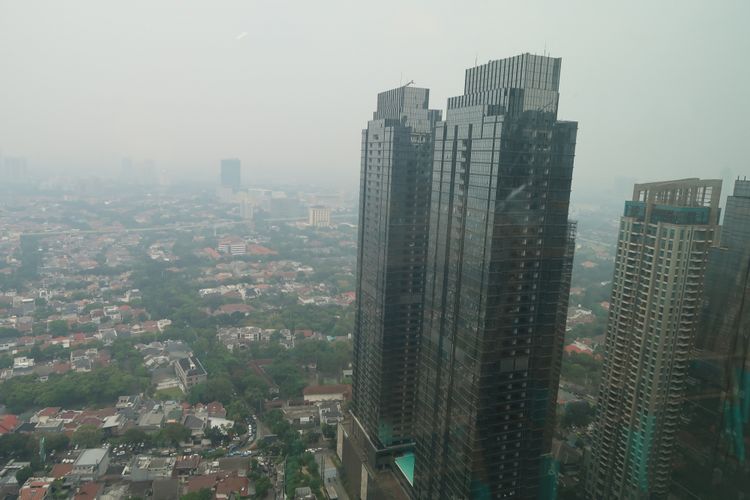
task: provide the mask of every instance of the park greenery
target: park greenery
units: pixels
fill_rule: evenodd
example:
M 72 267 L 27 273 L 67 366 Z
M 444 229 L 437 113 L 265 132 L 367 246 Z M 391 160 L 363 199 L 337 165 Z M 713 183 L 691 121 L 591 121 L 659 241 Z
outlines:
M 567 403 L 562 410 L 561 424 L 563 428 L 569 428 L 574 427 L 581 428 L 587 426 L 593 420 L 594 414 L 594 407 L 588 401 L 572 401 Z
M 0 385 L 0 399 L 13 413 L 21 413 L 34 408 L 53 406 L 76 408 L 94 405 L 103 405 L 112 404 L 119 395 L 143 392 L 148 386 L 150 381 L 115 366 L 95 369 L 90 372 L 69 372 L 63 375 L 50 375 L 46 382 L 40 382 L 35 375 L 15 377 Z
M 319 475 L 318 467 L 313 454 L 305 451 L 305 443 L 300 435 L 284 418 L 282 413 L 278 410 L 272 410 L 265 415 L 265 421 L 271 431 L 277 438 L 276 442 L 271 446 L 277 448 L 281 455 L 285 457 L 285 472 L 286 492 L 289 497 L 293 497 L 296 488 L 308 486 L 318 498 L 321 498 L 321 492 L 322 482 Z M 269 447 L 264 443 L 263 447 Z
M 577 385 L 590 391 L 595 391 L 598 386 L 601 375 L 601 369 L 602 361 L 597 357 L 584 354 L 575 353 L 563 354 L 561 373 L 561 378 L 565 381 Z

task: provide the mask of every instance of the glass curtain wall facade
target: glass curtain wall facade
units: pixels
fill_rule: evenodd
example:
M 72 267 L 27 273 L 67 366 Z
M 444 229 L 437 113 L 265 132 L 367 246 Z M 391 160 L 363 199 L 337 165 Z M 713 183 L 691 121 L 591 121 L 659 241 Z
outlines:
M 357 281 L 357 303 L 353 355 L 353 414 L 358 425 L 366 434 L 365 440 L 371 454 L 378 450 L 413 442 L 413 419 L 416 383 L 417 356 L 420 337 L 431 178 L 432 137 L 435 124 L 441 117 L 440 111 L 428 109 L 429 89 L 404 86 L 379 94 L 375 114 L 362 133 Z
M 700 313 L 706 263 L 718 227 L 721 180 L 685 179 L 684 180 L 635 185 L 632 201 L 627 201 L 620 223 L 601 384 L 599 391 L 586 488 L 588 497 L 595 499 L 622 499 L 665 498 L 668 491 L 673 452 L 690 357 Z
M 464 95 L 449 99 L 447 118 L 436 126 L 425 291 L 424 321 L 420 353 L 413 494 L 417 498 L 537 498 L 542 488 L 554 488 L 547 466 L 552 433 L 566 317 L 574 243 L 573 229 L 568 214 L 577 124 L 556 120 L 561 59 L 526 54 L 467 69 Z
M 700 325 L 698 329 L 694 357 L 691 361 L 682 418 L 685 423 L 679 435 L 672 482 L 672 492 L 677 496 L 686 496 L 690 498 L 739 500 L 747 497 L 750 492 L 750 464 L 747 457 L 750 445 L 750 180 L 736 180 L 733 194 L 727 198 L 721 234 L 721 244 L 710 251 L 705 281 L 705 293 Z

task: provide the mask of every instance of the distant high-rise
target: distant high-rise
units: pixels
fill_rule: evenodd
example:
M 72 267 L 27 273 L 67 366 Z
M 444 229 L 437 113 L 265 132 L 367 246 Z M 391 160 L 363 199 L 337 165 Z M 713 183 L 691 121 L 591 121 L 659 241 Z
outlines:
M 241 185 L 241 163 L 239 159 L 234 158 L 232 159 L 225 159 L 221 160 L 221 172 L 220 176 L 221 182 L 221 186 L 225 188 L 230 188 L 237 191 Z
M 435 123 L 440 119 L 441 111 L 429 110 L 429 89 L 404 86 L 378 94 L 377 108 L 362 135 L 357 280 L 357 305 L 354 335 L 353 398 L 354 432 L 365 435 L 363 440 L 368 464 L 375 469 L 380 455 L 388 455 L 391 448 L 412 444 L 414 438 L 413 417 L 415 397 L 417 356 L 422 314 L 423 287 L 432 163 L 432 136 Z
M 23 180 L 27 177 L 28 171 L 28 167 L 26 158 L 20 157 L 10 157 L 8 156 L 4 157 L 0 155 L 0 180 L 5 181 L 18 181 Z
M 685 179 L 681 180 L 635 185 L 632 200 L 626 202 L 620 226 L 605 346 L 605 353 L 586 488 L 590 499 L 666 498 L 683 394 L 686 386 L 688 367 L 701 309 L 706 262 L 718 228 L 721 180 Z
M 549 498 L 554 488 L 554 467 L 548 456 L 553 430 L 573 253 L 573 229 L 568 214 L 577 130 L 577 123 L 557 120 L 561 59 L 525 54 L 467 69 L 464 95 L 449 99 L 447 118 L 436 125 L 425 289 L 424 320 L 418 367 L 419 379 L 415 417 L 416 442 L 413 477 L 414 496 L 419 499 L 498 498 Z
M 750 180 L 736 180 L 733 194 L 727 197 L 720 244 L 710 249 L 708 264 L 706 271 L 703 307 L 681 415 L 684 424 L 678 437 L 675 465 L 672 480 L 672 491 L 675 495 L 693 498 L 716 498 L 737 500 L 746 497 L 750 489 L 750 469 L 748 465 L 750 430 Z
M 308 208 L 308 224 L 314 227 L 329 227 L 331 224 L 331 209 L 328 207 L 317 205 Z

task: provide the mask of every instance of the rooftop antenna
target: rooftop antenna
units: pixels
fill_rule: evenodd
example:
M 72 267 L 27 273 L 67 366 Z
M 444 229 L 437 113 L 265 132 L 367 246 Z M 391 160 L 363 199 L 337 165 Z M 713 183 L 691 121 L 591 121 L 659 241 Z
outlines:
M 475 67 L 477 67 L 478 63 L 478 53 L 479 52 L 475 53 Z
M 413 80 L 410 80 L 409 82 L 402 86 L 407 87 L 415 83 Z

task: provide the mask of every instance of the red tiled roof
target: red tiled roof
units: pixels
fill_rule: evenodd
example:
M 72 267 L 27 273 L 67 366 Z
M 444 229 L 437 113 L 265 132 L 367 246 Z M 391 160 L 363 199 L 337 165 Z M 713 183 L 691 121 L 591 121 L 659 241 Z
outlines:
M 238 493 L 242 496 L 245 496 L 249 494 L 249 480 L 245 477 L 240 477 L 233 475 L 220 479 L 216 485 L 216 493 L 219 494 L 228 495 L 231 493 Z
M 94 482 L 89 482 L 80 486 L 79 490 L 74 497 L 75 500 L 95 499 L 102 489 L 102 484 Z
M 277 252 L 266 247 L 260 245 L 254 244 L 250 244 L 247 248 L 247 252 L 252 255 L 276 255 Z
M 7 415 L 3 415 L 0 419 L 0 435 L 6 434 L 12 432 L 18 425 L 18 418 L 14 415 L 9 414 Z
M 148 321 L 144 321 L 142 324 L 143 329 L 150 332 L 154 332 L 158 330 L 157 323 L 158 322 L 150 320 Z
M 61 408 L 62 407 L 48 407 L 41 410 L 37 413 L 37 416 L 44 416 L 51 417 L 56 415 L 60 412 Z
M 78 420 L 79 425 L 92 425 L 98 427 L 102 424 L 102 420 L 98 418 L 93 416 L 88 416 Z
M 219 312 L 226 314 L 231 314 L 236 312 L 245 313 L 252 312 L 253 309 L 249 306 L 245 304 L 225 304 L 219 308 Z
M 208 411 L 212 412 L 213 411 L 219 411 L 224 410 L 224 409 L 223 405 L 219 402 L 217 401 L 213 401 L 215 402 L 212 402 L 207 405 Z
M 573 352 L 581 354 L 589 355 L 593 355 L 592 354 L 591 350 L 583 349 L 575 345 L 571 344 L 570 345 L 564 347 L 564 352 L 569 353 L 573 353 Z
M 65 476 L 73 470 L 73 464 L 58 463 L 53 466 L 50 472 L 50 476 L 56 478 L 54 479 L 59 479 Z
M 212 475 L 195 476 L 190 478 L 187 483 L 187 493 L 197 492 L 205 488 L 209 489 L 213 489 L 217 479 L 217 475 L 211 474 Z

